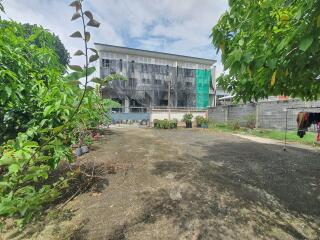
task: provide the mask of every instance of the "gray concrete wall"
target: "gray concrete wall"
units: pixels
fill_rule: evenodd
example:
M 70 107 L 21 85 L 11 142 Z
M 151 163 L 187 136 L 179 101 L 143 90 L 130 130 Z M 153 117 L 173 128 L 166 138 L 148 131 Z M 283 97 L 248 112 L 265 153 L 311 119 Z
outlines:
M 243 126 L 245 126 L 248 120 L 249 116 L 255 116 L 256 124 L 257 128 L 272 129 L 285 129 L 287 124 L 289 129 L 295 130 L 297 127 L 296 119 L 297 115 L 300 111 L 305 111 L 320 112 L 320 101 L 306 102 L 298 100 L 291 100 L 289 101 L 282 101 L 264 102 L 247 104 L 243 105 L 239 105 L 219 106 L 214 108 L 210 108 L 208 112 L 209 119 L 217 122 L 221 122 L 225 123 L 230 122 L 239 122 Z M 314 109 L 309 107 L 319 107 L 318 109 Z M 297 109 L 289 109 L 287 108 L 293 108 L 299 108 Z M 285 112 L 288 110 L 288 114 Z M 287 122 L 286 120 L 286 114 L 287 116 Z

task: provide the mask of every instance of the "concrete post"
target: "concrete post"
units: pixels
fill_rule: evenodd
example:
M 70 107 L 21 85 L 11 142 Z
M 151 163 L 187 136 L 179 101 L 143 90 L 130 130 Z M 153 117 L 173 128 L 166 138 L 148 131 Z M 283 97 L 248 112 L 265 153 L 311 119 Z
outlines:
M 229 107 L 230 106 L 226 106 L 225 108 L 224 106 L 225 119 L 225 123 L 229 122 L 228 121 Z
M 124 100 L 125 100 L 125 113 L 129 113 L 130 111 L 130 102 L 128 97 L 126 96 Z
M 259 128 L 259 103 L 255 103 L 256 114 L 254 115 L 256 115 L 255 118 L 256 116 L 255 128 Z

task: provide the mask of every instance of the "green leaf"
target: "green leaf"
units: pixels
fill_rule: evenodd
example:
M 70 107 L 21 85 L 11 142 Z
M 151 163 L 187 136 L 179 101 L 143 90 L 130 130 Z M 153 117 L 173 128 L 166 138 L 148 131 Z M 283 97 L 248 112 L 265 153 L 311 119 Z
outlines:
M 241 60 L 242 52 L 240 49 L 236 49 L 230 53 L 231 61 L 231 63 L 240 61 Z
M 80 1 L 73 1 L 70 5 L 71 7 L 75 7 L 77 12 L 79 9 L 80 11 L 81 5 Z
M 9 98 L 11 96 L 12 92 L 11 88 L 7 86 L 5 86 L 5 90 Z
M 65 125 L 60 125 L 62 126 L 55 127 L 53 130 L 54 133 L 56 134 L 62 132 L 62 131 L 65 127 Z
M 84 68 L 81 72 L 75 72 L 71 73 L 66 76 L 65 75 L 65 80 L 67 81 L 71 81 L 78 80 L 86 76 L 86 72 Z M 87 71 L 88 76 L 92 75 L 96 70 L 96 68 L 94 67 L 89 67 Z
M 101 84 L 101 85 L 105 83 L 102 79 L 98 78 L 94 78 L 90 81 L 96 83 Z
M 44 117 L 48 116 L 51 112 L 53 107 L 49 105 L 49 106 L 46 107 L 43 112 Z
M 276 76 L 277 72 L 275 71 L 272 76 L 271 81 L 271 86 L 273 87 L 275 85 L 276 81 Z
M 91 19 L 87 24 L 87 26 L 98 28 L 99 28 L 100 24 L 99 22 L 93 19 Z
M 93 14 L 89 11 L 85 11 L 84 14 L 91 20 L 93 20 Z
M 98 54 L 98 51 L 97 50 L 93 48 L 89 48 L 90 50 L 96 54 Z
M 78 31 L 74 32 L 74 33 L 70 35 L 70 37 L 75 38 L 82 38 L 82 33 L 81 35 L 80 31 Z
M 3 6 L 0 2 L 0 11 L 4 13 L 5 13 L 5 11 Z
M 90 56 L 89 61 L 91 63 L 99 59 L 99 55 L 95 54 L 95 55 Z
M 13 164 L 11 165 L 10 165 L 8 169 L 9 169 L 9 173 L 18 173 L 20 169 L 20 166 L 17 164 Z
M 82 83 L 78 80 L 72 80 L 67 82 L 72 85 L 77 85 L 77 86 L 81 84 Z
M 313 37 L 308 37 L 304 39 L 303 39 L 300 44 L 299 47 L 300 50 L 306 52 L 304 51 L 308 50 L 311 45 L 312 45 L 313 41 Z
M 74 13 L 74 15 L 72 17 L 71 21 L 75 20 L 81 17 L 80 13 L 78 12 Z
M 74 71 L 79 72 L 81 72 L 83 70 L 80 66 L 76 65 L 69 65 L 69 68 Z
M 245 40 L 241 39 L 239 41 L 239 46 L 243 47 L 242 46 L 244 45 L 244 41 Z
M 78 56 L 85 55 L 83 51 L 81 50 L 77 50 L 74 55 L 74 56 Z
M 91 91 L 95 89 L 94 88 L 90 86 L 87 86 L 87 90 Z
M 91 37 L 90 32 L 85 32 L 85 41 L 88 42 L 89 42 Z

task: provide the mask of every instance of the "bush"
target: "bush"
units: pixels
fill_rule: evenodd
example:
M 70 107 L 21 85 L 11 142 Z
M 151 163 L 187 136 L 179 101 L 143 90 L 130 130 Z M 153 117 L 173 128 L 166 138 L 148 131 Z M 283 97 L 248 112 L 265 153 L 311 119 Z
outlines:
M 196 117 L 197 127 L 204 127 L 208 126 L 208 122 L 209 122 L 207 118 L 200 116 L 198 116 Z
M 183 118 L 183 122 L 187 123 L 191 123 L 192 122 L 193 114 L 191 113 L 186 113 Z
M 232 129 L 234 131 L 240 130 L 241 127 L 239 121 L 236 121 L 232 122 L 228 123 L 228 124 Z
M 168 120 L 166 119 L 164 120 L 154 120 L 154 127 L 160 129 L 176 129 L 177 127 L 177 125 L 178 121 L 176 119 L 172 120 Z
M 255 115 L 249 115 L 245 117 L 246 123 L 246 127 L 252 129 L 254 129 L 256 125 L 256 119 Z
M 61 161 L 73 161 L 71 146 L 79 139 L 74 135 L 75 129 L 85 130 L 96 127 L 108 120 L 106 113 L 112 102 L 108 100 L 103 101 L 94 91 L 90 91 L 85 94 L 82 104 L 79 106 L 80 99 L 84 92 L 77 86 L 66 82 L 62 75 L 64 67 L 60 65 L 55 51 L 44 46 L 38 46 L 33 43 L 36 34 L 42 33 L 35 31 L 28 39 L 21 36 L 21 25 L 14 22 L 7 23 L 2 28 L 0 19 L 0 77 L 1 81 L 0 88 L 0 161 L 0 216 L 17 218 L 22 224 L 31 220 L 44 206 L 57 198 L 62 188 L 66 187 L 66 180 L 60 178 L 57 182 L 48 184 L 46 182 L 53 170 L 57 168 Z M 78 112 L 74 110 L 80 107 Z

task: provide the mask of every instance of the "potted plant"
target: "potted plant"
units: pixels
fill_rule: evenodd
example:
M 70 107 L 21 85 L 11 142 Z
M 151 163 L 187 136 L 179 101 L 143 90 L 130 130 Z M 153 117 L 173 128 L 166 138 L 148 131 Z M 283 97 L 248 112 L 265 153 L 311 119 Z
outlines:
M 202 127 L 203 121 L 204 123 L 205 118 L 201 116 L 197 116 L 196 119 L 197 126 L 198 128 Z
M 207 118 L 203 118 L 203 120 L 201 126 L 203 128 L 208 128 L 208 126 L 209 120 Z
M 186 124 L 186 128 L 192 128 L 192 121 L 193 115 L 190 113 L 188 113 L 184 115 L 183 120 Z

